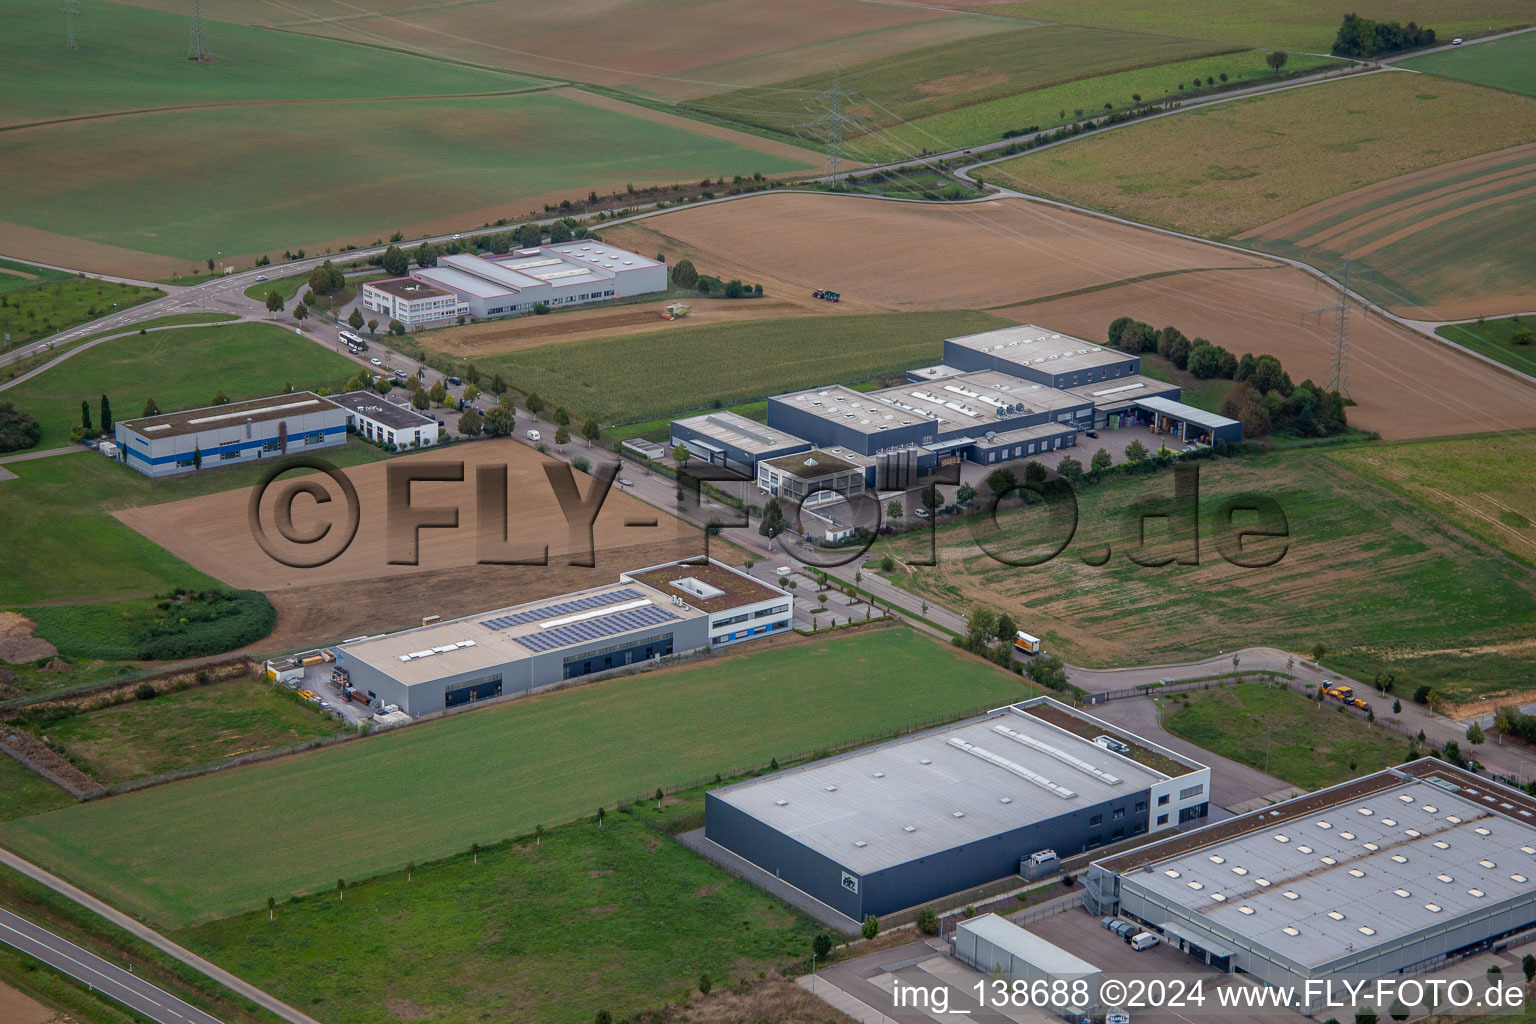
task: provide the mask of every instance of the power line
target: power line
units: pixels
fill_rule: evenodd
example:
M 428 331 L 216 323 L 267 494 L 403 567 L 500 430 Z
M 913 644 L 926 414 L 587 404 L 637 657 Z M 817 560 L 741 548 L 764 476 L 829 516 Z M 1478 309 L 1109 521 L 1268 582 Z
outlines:
M 203 0 L 191 0 L 191 24 L 187 60 L 201 63 L 210 62 L 212 59 L 208 44 L 204 25 L 203 8 Z
M 1325 390 L 1337 393 L 1349 399 L 1348 358 L 1348 319 L 1350 300 L 1349 284 L 1353 269 L 1353 261 L 1346 252 L 1335 273 L 1330 276 L 1340 285 L 1340 301 L 1335 305 L 1320 307 L 1302 314 L 1303 323 L 1307 316 L 1319 316 L 1330 312 L 1336 315 L 1337 332 L 1329 380 Z
M 840 82 L 840 65 L 834 67 L 834 78 L 831 88 L 811 98 L 807 104 L 819 104 L 825 113 L 811 121 L 795 126 L 799 129 L 810 131 L 820 130 L 827 148 L 829 178 L 836 179 L 842 159 L 842 147 L 849 126 L 857 127 L 864 119 L 846 112 L 847 102 L 856 95 L 842 89 Z
M 78 44 L 76 30 L 76 21 L 79 10 L 80 0 L 62 0 L 62 7 L 66 15 L 67 40 L 66 45 L 68 49 L 78 49 Z

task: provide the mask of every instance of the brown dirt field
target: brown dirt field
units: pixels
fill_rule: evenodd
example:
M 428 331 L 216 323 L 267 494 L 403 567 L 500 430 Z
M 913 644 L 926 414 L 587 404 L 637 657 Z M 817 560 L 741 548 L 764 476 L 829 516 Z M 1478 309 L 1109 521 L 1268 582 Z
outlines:
M 1307 311 L 1337 302 L 1337 292 L 1322 287 L 1304 273 L 1286 267 L 1260 272 L 1204 272 L 1138 283 L 1024 307 L 1030 319 L 1103 343 L 1110 320 L 1124 314 L 1156 324 L 1174 324 L 1190 336 L 1204 336 L 1236 352 L 1271 353 L 1280 359 L 1294 379 L 1328 380 L 1336 327 L 1332 316 L 1303 318 Z M 1408 329 L 1354 310 L 1350 319 L 1349 380 L 1351 396 L 1358 404 L 1349 410 L 1350 423 L 1395 440 L 1536 426 L 1536 394 L 1529 386 Z
M 0 982 L 0 1019 L 10 1024 L 45 1024 L 61 1019 L 55 1013 L 22 993 Z
M 666 321 L 657 314 L 665 302 L 603 310 L 570 311 L 544 317 L 524 317 L 445 329 L 432 335 L 432 348 L 452 355 L 475 356 L 513 352 L 558 341 L 563 342 L 619 335 L 631 335 L 686 326 L 715 324 L 747 320 L 850 312 L 841 307 L 806 298 L 804 302 L 769 300 L 737 301 L 697 299 L 687 303 L 693 309 L 683 321 Z
M 55 657 L 58 653 L 54 645 L 43 639 L 33 636 L 35 625 L 32 621 L 15 612 L 0 612 L 0 662 L 17 664 Z
M 772 194 L 666 214 L 603 235 L 622 247 L 631 240 L 667 251 L 681 247 L 700 253 L 695 262 L 703 270 L 723 265 L 741 267 L 743 279 L 791 282 L 795 288 L 830 287 L 842 292 L 845 300 L 894 309 L 990 308 L 1161 271 L 1216 267 L 1271 266 L 1270 260 L 1242 255 L 1016 199 L 943 206 L 800 193 Z
M 6 268 L 0 268 L 0 274 L 27 280 L 36 280 L 38 275 L 17 270 Z
M 147 281 L 167 279 L 188 267 L 188 261 L 171 258 L 71 237 L 0 220 L 0 253 L 31 261 L 81 269 L 90 272 Z
M 276 593 L 325 585 L 369 582 L 368 590 L 385 595 L 406 619 L 442 611 L 439 596 L 417 596 L 412 603 L 395 604 L 408 580 L 429 575 L 440 584 L 446 571 L 470 584 L 488 584 L 490 571 L 511 578 L 514 567 L 476 566 L 476 467 L 504 464 L 508 467 L 510 533 L 515 543 L 547 545 L 551 567 L 528 567 L 547 575 L 580 545 L 571 545 L 564 516 L 541 468 L 543 464 L 561 465 L 512 440 L 478 442 L 442 452 L 431 451 L 343 470 L 357 490 L 361 514 L 357 534 L 347 550 L 327 565 L 309 569 L 291 569 L 267 557 L 255 540 L 247 523 L 248 488 L 115 512 L 121 521 L 191 564 L 233 586 Z M 388 468 L 445 462 L 464 465 L 464 482 L 417 483 L 412 489 L 414 507 L 458 506 L 460 528 L 421 530 L 419 565 L 389 565 L 386 549 L 385 479 Z M 614 549 L 674 544 L 697 535 L 694 529 L 615 488 L 606 498 L 594 529 L 597 560 L 607 580 L 634 563 L 618 564 L 609 553 Z M 294 502 L 294 527 L 303 533 L 335 519 L 339 533 L 346 512 L 320 514 L 311 498 Z M 262 519 L 268 536 L 278 537 L 270 505 L 282 489 L 281 482 L 263 504 Z M 474 607 L 489 607 L 505 595 L 481 592 L 472 596 Z M 354 586 L 333 593 L 333 599 L 347 602 L 365 599 Z M 625 527 L 629 518 L 656 521 L 656 526 Z M 583 495 L 591 479 L 576 473 Z

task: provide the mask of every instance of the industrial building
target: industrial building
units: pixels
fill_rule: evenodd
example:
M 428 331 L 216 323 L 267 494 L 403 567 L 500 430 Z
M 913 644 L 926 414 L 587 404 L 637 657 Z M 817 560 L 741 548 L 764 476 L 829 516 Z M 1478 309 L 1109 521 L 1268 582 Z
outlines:
M 711 464 L 719 465 L 748 477 L 755 475 L 755 467 L 762 461 L 809 450 L 813 446 L 806 440 L 772 428 L 734 412 L 718 411 L 673 421 L 670 430 L 671 446 L 684 445 L 694 457 Z
M 367 282 L 362 285 L 361 304 L 366 309 L 384 314 L 406 326 L 411 327 L 469 314 L 469 303 L 454 292 L 414 278 L 407 277 Z
M 849 497 L 864 492 L 872 486 L 873 460 L 842 449 L 826 450 L 815 449 L 760 462 L 757 468 L 757 486 L 771 495 L 798 503 L 823 492 L 829 500 L 837 500 L 834 495 Z
M 364 438 L 386 444 L 393 444 L 400 448 L 420 448 L 437 444 L 439 425 L 435 419 L 408 406 L 393 402 L 373 391 L 361 390 L 332 396 L 331 400 L 346 410 L 346 426 Z
M 668 287 L 666 264 L 600 242 L 585 240 L 516 250 L 503 257 L 463 253 L 439 257 L 435 266 L 418 268 L 407 278 L 368 283 L 363 286 L 363 303 L 368 309 L 397 310 L 401 296 L 426 296 L 421 287 L 436 289 L 431 302 L 406 312 L 416 315 L 436 314 L 438 318 L 465 314 L 479 319 L 528 313 L 538 304 L 554 308 L 663 291 Z M 391 312 L 408 325 L 426 320 L 408 320 Z M 455 298 L 451 310 L 443 295 Z
M 1092 864 L 1085 879 L 1084 902 L 1093 912 L 1131 917 L 1162 935 L 1168 943 L 1222 969 L 1252 975 L 1269 986 L 1293 986 L 1302 1000 L 1308 979 L 1371 979 L 1401 972 L 1422 972 L 1492 948 L 1536 923 L 1536 798 L 1426 757 Z M 1304 1013 L 1315 1006 L 1297 1001 Z
M 164 476 L 343 444 L 346 438 L 346 412 L 332 401 L 307 391 L 115 422 L 115 438 L 128 465 L 152 477 Z
M 944 340 L 943 364 L 963 372 L 993 370 L 1059 390 L 1110 380 L 1138 375 L 1140 370 L 1139 356 L 1108 348 L 1030 324 L 1011 327 Z
M 791 629 L 794 600 L 789 593 L 722 564 L 712 561 L 667 563 L 622 574 L 616 583 L 387 635 L 346 642 L 336 648 L 337 663 L 352 686 L 384 705 L 393 704 L 414 716 L 696 650 L 726 645 Z
M 1055 982 L 1065 983 L 1070 994 L 1074 982 L 1083 982 L 1090 997 L 1076 1005 L 1064 999 L 1052 1006 L 1039 1008 L 1053 1010 L 1068 1020 L 1079 1021 L 1096 1005 L 1101 971 L 1094 965 L 994 913 L 988 913 L 958 922 L 951 938 L 953 953 L 962 963 L 1007 985 L 1011 992 L 1017 983 L 1027 988 L 1042 983 L 1048 990 Z
M 706 796 L 706 839 L 753 863 L 853 920 L 886 914 L 1020 872 L 1022 863 L 1044 850 L 1063 858 L 1133 836 L 1166 830 L 1206 816 L 1210 769 L 1043 696 L 973 719 L 711 791 Z

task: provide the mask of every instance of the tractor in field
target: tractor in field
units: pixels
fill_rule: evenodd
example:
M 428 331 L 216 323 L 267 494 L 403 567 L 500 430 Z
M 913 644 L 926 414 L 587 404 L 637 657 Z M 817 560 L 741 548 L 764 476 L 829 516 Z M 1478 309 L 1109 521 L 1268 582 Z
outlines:
M 679 303 L 673 303 L 668 305 L 659 313 L 659 317 L 665 320 L 671 321 L 685 317 L 690 313 L 691 307 L 685 304 Z
M 826 301 L 836 303 L 840 302 L 840 292 L 818 288 L 813 291 L 812 297 Z

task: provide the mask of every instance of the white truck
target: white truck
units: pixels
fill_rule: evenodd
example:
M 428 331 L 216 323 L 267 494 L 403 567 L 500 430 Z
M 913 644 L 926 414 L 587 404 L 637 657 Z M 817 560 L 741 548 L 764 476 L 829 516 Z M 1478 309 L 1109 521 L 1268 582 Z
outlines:
M 1030 655 L 1039 655 L 1042 651 L 1042 643 L 1040 639 L 1022 631 L 1018 631 L 1014 644 L 1014 650 L 1019 653 Z

